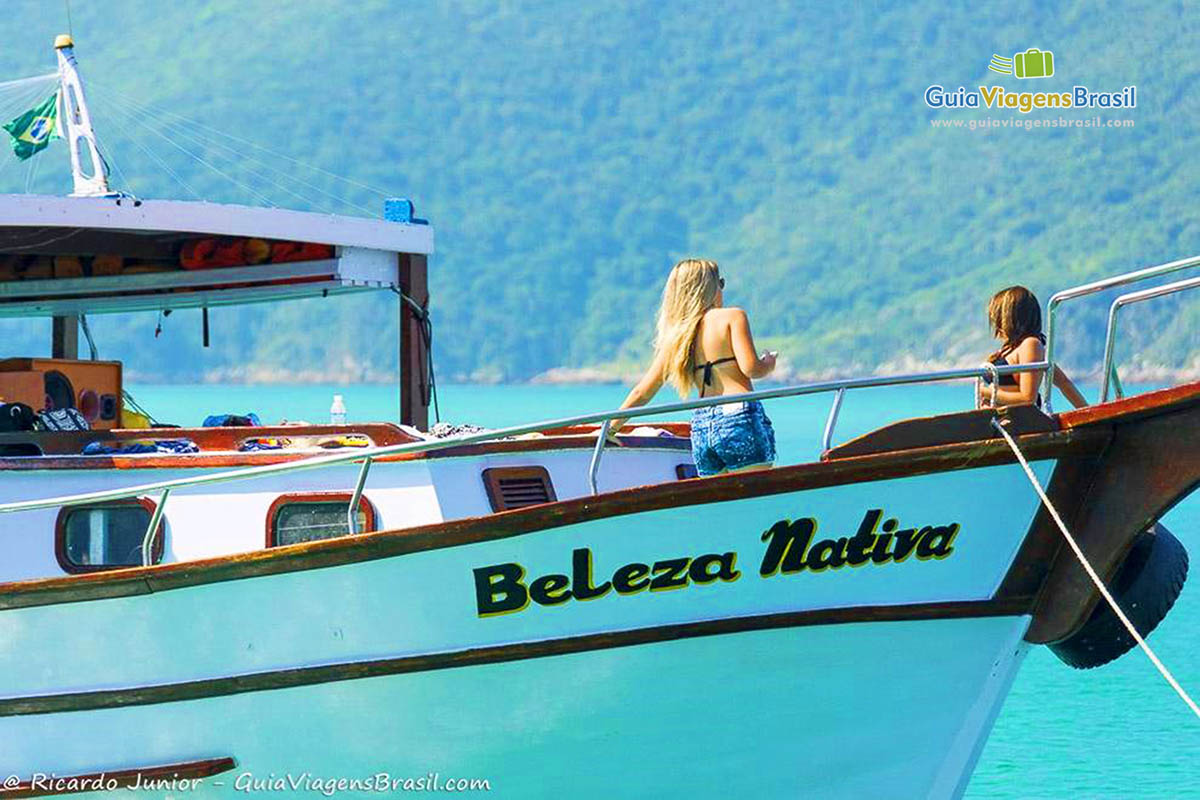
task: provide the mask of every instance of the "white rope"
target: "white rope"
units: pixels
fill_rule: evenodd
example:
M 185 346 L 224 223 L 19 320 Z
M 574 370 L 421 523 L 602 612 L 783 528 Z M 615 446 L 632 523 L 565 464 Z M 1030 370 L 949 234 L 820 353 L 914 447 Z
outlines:
M 58 72 L 52 72 L 41 75 L 1 82 L 0 83 L 0 91 L 4 91 L 9 89 L 32 84 L 39 84 L 58 78 Z
M 162 167 L 165 173 L 173 179 L 187 192 L 197 199 L 204 200 L 203 196 L 195 190 L 185 181 L 161 158 L 152 150 L 144 144 L 134 135 L 125 132 L 125 128 L 117 124 L 114 114 L 111 118 L 113 126 L 122 137 L 128 140 L 142 152 L 150 157 Z M 112 111 L 125 114 L 114 106 Z
M 261 170 L 255 170 L 245 166 L 246 162 L 258 165 L 263 168 L 308 187 L 332 199 L 340 206 L 350 205 L 370 214 L 371 210 L 363 206 L 358 206 L 342 197 L 300 179 L 277 167 L 273 166 L 240 151 L 212 137 L 206 137 L 188 129 L 181 125 L 155 116 L 155 112 L 147 106 L 141 106 L 139 111 L 147 116 L 139 122 L 148 127 L 152 123 L 160 125 L 163 133 L 179 137 L 188 144 L 202 148 L 218 148 L 231 154 L 238 159 L 237 166 L 246 174 L 262 181 L 270 186 L 299 200 L 303 205 L 317 207 L 314 197 L 294 190 L 284 185 L 269 173 Z M 338 207 L 325 204 L 321 209 L 334 213 L 338 212 Z M 129 103 L 130 108 L 139 109 L 135 104 Z
M 11 92 L 0 98 L 0 105 L 3 109 L 3 122 L 8 122 L 10 118 L 29 110 L 39 101 L 45 99 L 46 86 L 37 85 L 32 87 L 25 87 Z
M 48 87 L 39 85 L 11 92 L 0 97 L 0 109 L 2 109 L 0 123 L 6 123 L 17 116 L 26 112 L 46 98 L 46 91 Z
M 329 191 L 289 172 L 259 159 L 226 143 L 222 139 L 235 138 L 220 134 L 206 134 L 165 118 L 162 111 L 130 99 L 115 90 L 97 89 L 109 103 L 123 103 L 128 113 L 136 112 L 144 116 L 136 122 L 149 128 L 152 123 L 161 126 L 160 135 L 176 136 L 188 144 L 202 148 L 218 148 L 227 152 L 244 172 L 297 199 L 304 205 L 321 208 L 332 213 L 338 213 L 339 207 L 350 206 L 369 215 L 374 213 L 371 208 Z M 311 194 L 304 194 L 290 188 L 268 172 L 256 171 L 245 166 L 247 162 L 251 163 L 333 200 L 337 205 L 319 205 Z
M 121 182 L 119 191 L 127 193 L 132 191 L 130 184 L 115 155 L 114 151 L 107 147 L 104 140 L 102 140 L 98 132 L 93 128 L 93 133 L 104 164 L 109 165 L 115 171 Z
M 71 239 L 84 231 L 78 228 L 72 228 L 65 233 L 58 235 L 32 243 L 25 241 L 17 245 L 23 249 L 36 249 L 59 243 Z M 45 232 L 49 229 L 43 228 L 39 231 Z
M 141 130 L 148 131 L 197 161 L 216 175 L 243 189 L 268 206 L 274 206 L 270 199 L 250 186 L 233 178 L 195 154 L 160 130 L 151 127 L 150 123 L 139 116 L 149 113 L 140 109 L 130 101 L 120 100 L 113 94 L 93 86 L 93 96 L 103 101 L 105 107 L 112 111 L 121 113 L 134 132 L 130 133 L 123 131 L 126 137 L 136 142 L 136 131 Z M 197 146 L 202 152 L 206 143 L 185 139 L 184 144 Z M 256 173 L 248 172 L 253 177 L 259 177 Z M 194 192 L 199 199 L 204 198 Z
M 1119 606 L 1090 563 L 1047 496 L 1015 441 L 997 420 L 993 419 L 992 426 L 998 430 L 1014 453 L 1038 495 L 1086 572 L 1105 600 L 1132 637 L 1168 683 L 1199 719 L 1200 708 L 1179 683 L 1146 642 Z
M 110 87 L 98 86 L 94 81 L 91 86 L 94 93 L 103 96 L 111 110 L 120 113 L 131 126 L 146 130 L 230 183 L 240 187 L 266 206 L 276 206 L 275 202 L 256 187 L 229 174 L 200 154 L 215 147 L 236 160 L 244 177 L 260 181 L 310 206 L 325 206 L 324 210 L 336 213 L 338 209 L 321 202 L 315 202 L 314 196 L 288 187 L 280 178 L 325 197 L 337 204 L 349 206 L 371 215 L 372 209 L 258 158 L 229 144 L 224 140 L 232 140 L 274 157 L 353 186 L 384 196 L 389 195 L 381 189 L 349 179 L 266 148 L 164 109 L 154 109 Z M 166 168 L 163 160 L 139 141 L 137 136 L 122 131 L 138 148 L 152 157 L 191 195 L 201 196 L 174 171 Z M 57 73 L 50 73 L 43 78 L 25 79 L 36 81 L 54 78 Z M 114 167 L 121 173 L 120 167 L 114 158 Z M 256 170 L 248 166 L 247 161 L 261 169 Z
M 9 82 L 0 86 L 7 86 L 13 89 L 0 100 L 0 124 L 8 122 L 11 118 L 32 108 L 43 96 L 46 88 L 44 84 L 47 78 L 56 77 L 57 73 L 46 75 Z M 8 131 L 0 131 L 0 166 L 0 172 L 4 172 L 10 164 L 19 162 L 12 149 Z M 36 160 L 32 158 L 25 174 L 24 192 L 28 194 L 30 185 L 35 174 Z
M 30 157 L 29 162 L 29 167 L 26 178 L 25 185 L 25 193 L 29 194 L 35 178 L 37 174 L 40 163 L 40 159 Z
M 38 76 L 9 81 L 0 83 L 0 125 L 7 122 L 32 108 L 45 98 L 51 83 L 57 79 L 58 73 L 54 72 Z M 21 162 L 12 151 L 9 133 L 0 130 L 0 173 L 4 173 L 10 165 Z M 36 176 L 39 165 L 36 159 L 31 159 L 26 166 L 24 182 L 24 190 L 27 194 Z M 22 184 L 18 184 L 14 189 L 19 189 Z M 14 181 L 20 181 L 19 175 Z
M 990 403 L 990 407 L 996 407 L 997 401 L 998 388 L 1000 379 L 996 365 L 989 360 L 984 363 L 983 367 L 989 371 L 989 383 L 991 388 Z
M 274 207 L 274 203 L 267 197 L 253 188 L 225 172 L 163 133 L 139 120 L 135 113 L 127 109 L 126 113 L 133 122 L 157 136 L 172 146 L 226 180 L 242 188 L 269 207 Z
M 206 130 L 217 136 L 229 139 L 254 148 L 268 155 L 276 157 L 296 165 L 322 174 L 344 183 L 370 191 L 382 197 L 388 197 L 392 193 L 374 186 L 350 179 L 338 174 L 307 163 L 221 130 L 163 108 L 153 109 L 155 115 L 172 117 L 190 126 Z M 138 102 L 111 87 L 106 87 L 108 91 L 114 95 L 125 98 L 129 102 Z M 94 79 L 89 85 L 96 86 Z

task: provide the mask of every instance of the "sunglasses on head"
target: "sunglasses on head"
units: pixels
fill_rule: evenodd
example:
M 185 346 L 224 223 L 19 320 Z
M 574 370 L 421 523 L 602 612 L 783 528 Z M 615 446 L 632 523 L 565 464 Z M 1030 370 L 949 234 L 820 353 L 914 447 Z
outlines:
M 725 287 L 725 280 L 722 276 L 720 279 L 719 277 L 718 284 L 720 289 L 724 289 Z

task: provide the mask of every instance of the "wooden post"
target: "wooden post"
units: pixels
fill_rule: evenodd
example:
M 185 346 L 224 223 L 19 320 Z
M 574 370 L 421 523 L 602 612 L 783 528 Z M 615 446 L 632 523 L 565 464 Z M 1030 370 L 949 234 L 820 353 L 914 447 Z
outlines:
M 428 353 L 422 331 L 422 321 L 420 315 L 404 298 L 400 298 L 399 329 L 399 344 L 400 422 L 422 430 L 428 430 L 428 397 L 430 377 L 427 373 L 428 365 Z M 399 281 L 402 292 L 423 308 L 428 301 L 427 256 L 418 254 L 399 254 Z
M 51 357 L 58 359 L 78 359 L 78 342 L 79 320 L 78 315 L 68 315 L 66 316 L 54 316 L 52 320 L 52 350 Z

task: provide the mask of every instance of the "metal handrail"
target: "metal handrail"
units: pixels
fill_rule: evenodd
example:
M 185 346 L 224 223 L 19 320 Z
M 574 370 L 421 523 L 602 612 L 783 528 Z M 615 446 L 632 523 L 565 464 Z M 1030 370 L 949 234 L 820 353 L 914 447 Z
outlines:
M 1200 288 L 1200 277 L 1194 277 L 1167 284 L 1121 295 L 1113 301 L 1110 307 L 1105 343 L 1100 402 L 1107 402 L 1110 379 L 1115 377 L 1115 369 L 1114 358 L 1118 311 L 1124 306 L 1163 296 L 1193 289 Z M 1119 387 L 1119 378 L 1115 381 Z
M 597 436 L 597 441 L 593 451 L 593 455 L 589 467 L 588 477 L 590 490 L 593 495 L 598 494 L 598 475 L 600 460 L 607 442 L 610 431 L 611 420 L 607 419 L 603 421 Z
M 1044 374 L 1044 408 L 1049 413 L 1052 409 L 1052 389 L 1055 360 L 1055 323 L 1058 307 L 1062 302 L 1120 286 L 1154 278 L 1181 270 L 1200 266 L 1200 255 L 1130 272 L 1063 290 L 1053 295 L 1047 306 L 1047 324 L 1046 329 L 1047 339 L 1045 361 L 1049 365 Z
M 609 421 L 620 418 L 634 418 L 673 413 L 722 404 L 823 393 L 837 390 L 928 383 L 984 377 L 989 372 L 981 367 L 839 380 L 787 386 L 734 395 L 717 396 L 657 405 L 598 412 L 434 440 L 367 448 L 356 448 L 350 452 L 314 457 L 291 462 L 258 466 L 143 484 L 135 486 L 25 501 L 0 504 L 0 514 L 115 500 L 186 487 L 220 483 L 351 463 L 367 459 L 376 460 L 384 456 L 428 452 L 554 429 Z M 997 367 L 997 373 L 1003 375 L 1048 369 L 1046 361 Z
M 363 463 L 347 510 L 347 529 L 350 534 L 357 534 L 357 515 L 369 471 L 374 459 L 370 455 L 363 459 Z
M 835 428 L 846 391 L 846 388 L 840 388 L 836 392 L 830 408 L 824 429 L 822 439 L 821 450 L 824 452 L 830 449 Z
M 165 506 L 170 494 L 171 488 L 163 490 L 153 512 L 145 534 L 144 534 L 141 553 L 143 566 L 150 566 L 153 561 L 153 545 L 165 511 Z
M 1113 364 L 1110 370 L 1110 375 L 1113 386 L 1115 398 L 1120 399 L 1124 397 L 1124 391 L 1115 364 Z

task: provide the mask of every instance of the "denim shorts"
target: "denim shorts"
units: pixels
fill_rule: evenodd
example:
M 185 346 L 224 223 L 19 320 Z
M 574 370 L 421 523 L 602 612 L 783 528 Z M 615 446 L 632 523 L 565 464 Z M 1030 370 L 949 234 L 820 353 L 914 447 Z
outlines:
M 750 401 L 726 404 L 696 409 L 691 419 L 691 440 L 693 457 L 698 475 L 707 476 L 760 464 L 771 464 L 776 458 L 775 432 L 760 402 Z

